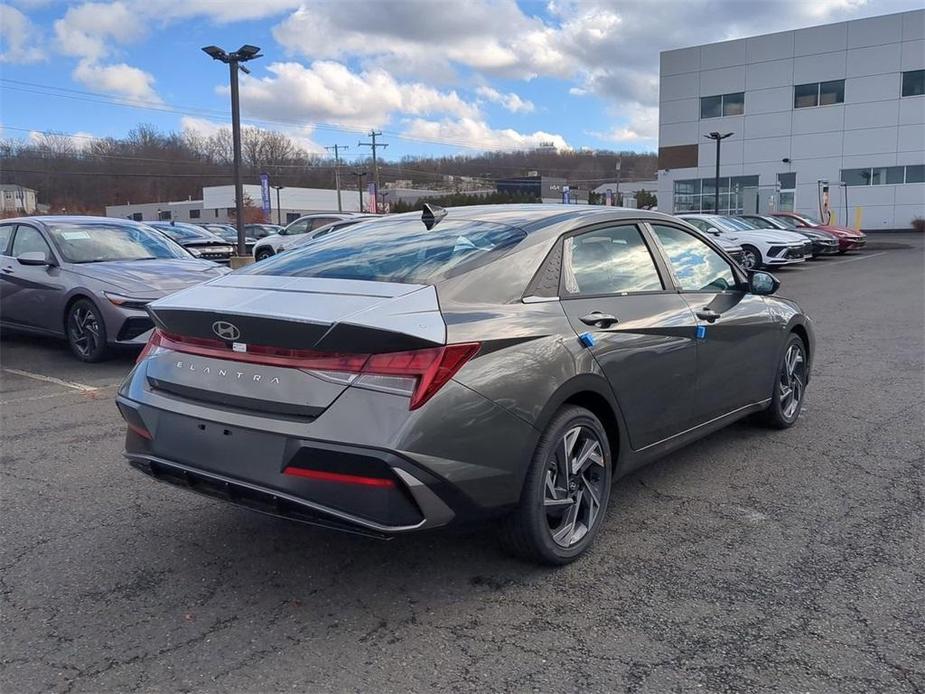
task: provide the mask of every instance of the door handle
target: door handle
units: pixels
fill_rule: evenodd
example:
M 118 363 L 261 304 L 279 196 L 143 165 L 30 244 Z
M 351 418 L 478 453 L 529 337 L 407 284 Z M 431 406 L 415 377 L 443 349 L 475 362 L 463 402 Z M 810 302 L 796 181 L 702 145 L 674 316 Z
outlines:
M 697 311 L 696 314 L 697 317 L 710 323 L 712 323 L 719 319 L 721 315 L 712 309 L 708 308 L 704 308 Z
M 598 311 L 592 311 L 592 312 L 579 318 L 581 322 L 587 325 L 602 328 L 607 328 L 620 321 L 614 316 L 609 314 L 605 314 Z
M 0 268 L 0 271 L 7 274 L 15 274 L 13 269 L 7 266 Z

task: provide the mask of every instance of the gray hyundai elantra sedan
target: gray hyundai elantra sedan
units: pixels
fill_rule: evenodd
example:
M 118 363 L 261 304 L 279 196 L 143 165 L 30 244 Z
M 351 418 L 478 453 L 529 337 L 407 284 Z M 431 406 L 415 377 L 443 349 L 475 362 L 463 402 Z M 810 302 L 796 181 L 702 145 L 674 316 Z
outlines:
M 530 560 L 560 565 L 587 550 L 603 524 L 612 479 L 750 414 L 784 429 L 798 421 L 808 382 L 814 343 L 812 323 L 794 302 L 774 296 L 779 282 L 766 272 L 745 273 L 714 240 L 671 216 L 653 212 L 592 206 L 501 205 L 457 208 L 387 216 L 149 304 L 157 330 L 117 395 L 117 404 L 128 425 L 125 454 L 133 466 L 159 480 L 263 512 L 311 524 L 382 537 L 495 518 L 506 546 Z
M 209 261 L 196 259 L 164 235 L 142 224 L 120 219 L 74 216 L 44 216 L 0 220 L 0 325 L 3 329 L 66 338 L 75 357 L 92 363 L 106 357 L 111 347 L 119 345 L 143 345 L 153 324 L 145 309 L 146 304 L 170 293 L 225 274 L 229 271 Z

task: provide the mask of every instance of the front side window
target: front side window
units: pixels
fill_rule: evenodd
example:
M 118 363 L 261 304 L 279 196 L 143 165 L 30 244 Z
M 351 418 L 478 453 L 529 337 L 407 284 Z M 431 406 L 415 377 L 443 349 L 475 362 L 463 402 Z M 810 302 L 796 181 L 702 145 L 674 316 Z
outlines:
M 727 261 L 717 252 L 700 239 L 689 233 L 675 227 L 659 225 L 652 225 L 653 231 L 664 249 L 676 278 L 682 289 L 686 291 L 719 291 L 736 288 L 737 284 L 736 277 Z
M 917 96 L 925 94 L 925 69 L 903 72 L 902 77 L 902 89 L 901 93 L 902 97 Z
M 636 225 L 626 225 L 612 228 L 599 229 L 565 239 L 562 266 L 563 287 L 566 294 L 571 296 L 613 294 L 662 290 L 663 286 L 653 259 Z
M 320 217 L 314 218 L 311 222 L 311 229 L 315 230 L 337 221 L 337 218 L 327 217 Z
M 14 226 L 11 223 L 6 225 L 0 225 L 0 254 L 6 254 L 7 250 Z
M 50 250 L 46 242 L 38 230 L 30 226 L 19 225 L 14 238 L 12 249 L 12 256 L 17 257 L 25 253 L 32 252 L 41 252 L 47 259 L 50 255 Z
M 285 232 L 286 235 L 297 235 L 306 233 L 309 229 L 311 223 L 311 219 L 303 219 L 295 222 L 286 227 Z

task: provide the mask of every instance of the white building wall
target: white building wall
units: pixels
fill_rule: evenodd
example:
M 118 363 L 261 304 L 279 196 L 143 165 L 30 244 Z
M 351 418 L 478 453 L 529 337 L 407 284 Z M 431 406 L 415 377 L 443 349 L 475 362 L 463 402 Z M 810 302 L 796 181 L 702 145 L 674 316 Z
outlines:
M 902 71 L 925 69 L 925 10 L 919 10 L 662 52 L 661 61 L 659 147 L 698 145 L 696 166 L 659 171 L 659 201 L 661 210 L 673 211 L 674 180 L 714 177 L 716 144 L 704 136 L 714 131 L 735 133 L 722 143 L 721 176 L 758 175 L 760 186 L 774 186 L 778 173 L 796 172 L 797 182 L 795 206 L 798 211 L 818 213 L 817 179 L 839 182 L 842 169 L 925 164 L 925 96 L 901 97 Z M 863 229 L 906 228 L 914 216 L 925 216 L 925 183 L 848 187 L 848 223 L 853 223 L 856 208 L 862 208 Z M 795 109 L 793 105 L 793 85 L 845 79 L 844 103 Z M 700 97 L 745 92 L 745 115 L 700 119 Z M 831 205 L 840 223 L 845 221 L 844 193 L 836 186 L 831 187 Z

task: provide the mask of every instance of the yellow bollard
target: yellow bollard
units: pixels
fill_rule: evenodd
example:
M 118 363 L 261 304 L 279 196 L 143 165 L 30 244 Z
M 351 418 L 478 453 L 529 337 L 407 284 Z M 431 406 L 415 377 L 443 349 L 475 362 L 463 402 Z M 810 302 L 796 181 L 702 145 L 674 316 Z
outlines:
M 856 207 L 855 210 L 854 225 L 854 229 L 859 230 L 861 229 L 862 217 L 862 207 Z

